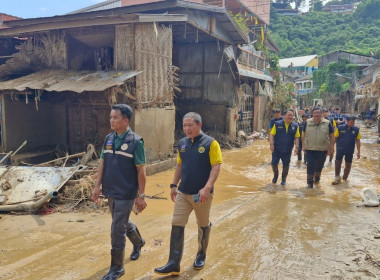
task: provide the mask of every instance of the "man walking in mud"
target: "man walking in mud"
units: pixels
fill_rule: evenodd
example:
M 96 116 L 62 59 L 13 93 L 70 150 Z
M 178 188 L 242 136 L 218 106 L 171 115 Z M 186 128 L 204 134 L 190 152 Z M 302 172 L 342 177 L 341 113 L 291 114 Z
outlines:
M 321 175 L 322 170 L 327 156 L 328 155 L 334 152 L 334 145 L 335 141 L 334 136 L 334 129 L 329 120 L 322 118 L 322 111 L 320 107 L 314 107 L 312 114 L 313 117 L 307 121 L 302 133 L 302 139 L 303 151 L 306 152 L 307 170 L 307 188 L 313 188 L 313 183 L 319 183 Z
M 163 266 L 155 269 L 154 272 L 161 275 L 180 275 L 180 266 L 184 245 L 184 230 L 189 218 L 190 213 L 194 210 L 198 227 L 198 251 L 193 264 L 193 269 L 201 269 L 205 266 L 206 252 L 208 246 L 211 224 L 209 218 L 211 205 L 213 197 L 214 185 L 219 175 L 222 162 L 221 150 L 217 141 L 202 132 L 202 121 L 201 117 L 198 113 L 190 112 L 185 115 L 183 119 L 183 130 L 186 136 L 179 141 L 177 162 L 173 180 L 170 185 L 171 191 L 171 198 L 175 203 L 172 221 L 172 227 L 170 241 L 169 261 Z M 178 183 L 180 183 L 178 189 L 177 188 Z
M 109 272 L 102 279 L 104 280 L 117 279 L 125 274 L 124 265 L 124 254 L 126 239 L 126 235 L 133 244 L 133 250 L 130 256 L 130 260 L 136 260 L 140 257 L 141 248 L 145 243 L 136 226 L 129 219 L 130 214 L 133 207 L 137 208 L 136 212 L 144 210 L 147 205 L 144 199 L 144 195 L 146 179 L 145 164 L 145 149 L 143 139 L 129 128 L 129 124 L 132 116 L 132 111 L 131 107 L 125 104 L 117 104 L 112 107 L 110 115 L 110 122 L 111 128 L 114 132 L 107 135 L 105 139 L 100 161 L 98 175 L 93 192 L 92 197 L 95 202 L 99 202 L 99 197 L 100 193 L 107 197 L 112 218 L 111 233 L 111 264 Z M 102 184 L 102 190 L 99 189 Z
M 328 120 L 329 120 L 332 125 L 334 129 L 335 132 L 337 126 L 333 116 L 329 116 L 329 112 L 328 109 L 324 108 L 323 109 L 323 118 L 327 119 Z M 329 158 L 329 163 L 332 163 L 333 158 L 334 154 L 332 153 L 330 153 Z
M 295 155 L 299 154 L 298 153 L 299 145 L 299 139 L 300 135 L 298 125 L 296 122 L 293 122 L 294 113 L 292 109 L 285 110 L 285 115 L 283 120 L 276 121 L 270 133 L 270 149 L 272 152 L 272 161 L 271 163 L 274 176 L 271 183 L 276 183 L 278 179 L 279 174 L 278 165 L 281 158 L 283 164 L 281 184 L 282 186 L 286 186 L 286 179 L 288 174 L 292 151 L 295 143 Z
M 335 179 L 331 184 L 335 185 L 339 184 L 341 180 L 340 174 L 343 157 L 345 158 L 345 166 L 343 176 L 343 180 L 347 180 L 351 169 L 352 161 L 356 144 L 357 150 L 357 158 L 360 159 L 360 151 L 361 141 L 360 143 L 361 136 L 359 128 L 355 126 L 355 116 L 346 116 L 346 124 L 338 126 L 337 130 L 335 132 L 336 144 L 336 148 L 335 173 Z
M 298 124 L 299 128 L 299 133 L 301 134 L 303 130 L 303 128 L 306 124 L 307 119 L 309 118 L 307 114 L 303 114 L 302 117 L 302 122 L 301 122 Z M 303 141 L 299 140 L 299 145 L 297 157 L 298 157 L 298 161 L 301 161 L 302 159 L 302 150 L 303 152 L 302 146 L 302 142 Z M 304 162 L 306 165 L 306 155 L 304 152 Z

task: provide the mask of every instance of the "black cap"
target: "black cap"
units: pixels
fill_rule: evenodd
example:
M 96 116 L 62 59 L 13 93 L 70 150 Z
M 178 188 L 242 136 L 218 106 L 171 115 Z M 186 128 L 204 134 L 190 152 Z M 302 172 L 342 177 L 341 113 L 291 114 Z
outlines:
M 346 120 L 355 120 L 356 118 L 356 116 L 352 115 L 348 115 L 347 117 L 346 115 Z
M 302 118 L 306 117 L 306 118 L 310 117 L 306 114 L 304 114 L 303 113 Z
M 281 113 L 281 110 L 279 109 L 274 109 L 273 112 L 276 113 Z

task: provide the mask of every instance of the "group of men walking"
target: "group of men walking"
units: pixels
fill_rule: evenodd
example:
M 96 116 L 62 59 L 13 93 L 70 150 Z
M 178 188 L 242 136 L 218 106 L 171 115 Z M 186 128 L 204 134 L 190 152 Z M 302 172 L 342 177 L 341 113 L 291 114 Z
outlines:
M 351 115 L 346 116 L 343 118 L 338 108 L 336 115 L 329 116 L 328 110 L 318 107 L 314 107 L 311 113 L 311 117 L 306 114 L 302 115 L 302 122 L 298 123 L 294 121 L 294 113 L 292 109 L 285 110 L 283 118 L 279 109 L 274 111 L 274 117 L 270 123 L 270 133 L 269 140 L 272 153 L 272 159 L 271 163 L 273 171 L 273 176 L 272 183 L 276 183 L 279 176 L 278 164 L 281 159 L 283 166 L 281 180 L 281 185 L 286 185 L 286 181 L 289 170 L 289 166 L 293 148 L 295 147 L 294 154 L 298 156 L 298 160 L 302 160 L 302 150 L 304 154 L 304 161 L 307 166 L 307 188 L 313 188 L 313 185 L 319 183 L 321 175 L 327 156 L 331 156 L 331 160 L 334 153 L 334 147 L 336 143 L 335 178 L 332 184 L 339 184 L 341 180 L 340 176 L 343 156 L 345 160 L 345 167 L 343 176 L 343 180 L 347 180 L 351 168 L 355 145 L 357 149 L 357 158 L 360 158 L 360 133 L 359 128 L 355 126 L 355 117 Z
M 130 260 L 137 260 L 145 243 L 136 225 L 129 220 L 131 211 L 137 213 L 146 209 L 145 194 L 146 175 L 145 166 L 145 150 L 143 138 L 132 131 L 129 126 L 132 116 L 132 108 L 125 104 L 117 104 L 112 107 L 110 115 L 110 126 L 113 132 L 107 135 L 104 142 L 99 166 L 99 170 L 92 197 L 98 203 L 101 192 L 107 198 L 112 217 L 111 232 L 111 263 L 109 271 L 102 280 L 119 279 L 124 273 L 124 254 L 127 236 L 133 245 Z M 194 270 L 204 268 L 211 227 L 210 212 L 214 190 L 214 185 L 219 175 L 222 162 L 222 154 L 218 141 L 202 132 L 202 118 L 198 113 L 190 112 L 183 117 L 183 131 L 186 136 L 179 141 L 177 160 L 173 180 L 170 185 L 172 201 L 175 203 L 171 230 L 168 262 L 164 266 L 153 269 L 155 273 L 162 275 L 180 275 L 180 264 L 184 247 L 184 230 L 191 212 L 194 210 L 198 227 L 198 249 L 193 265 Z M 312 112 L 312 119 L 305 115 L 301 124 L 294 122 L 294 112 L 289 108 L 282 118 L 280 110 L 275 110 L 275 118 L 271 120 L 269 142 L 272 153 L 273 183 L 277 182 L 279 175 L 279 160 L 283 163 L 281 178 L 281 185 L 286 185 L 292 151 L 295 145 L 294 154 L 301 160 L 303 151 L 307 166 L 307 188 L 313 188 L 313 183 L 319 183 L 326 156 L 334 152 L 334 143 L 338 144 L 335 164 L 336 176 L 333 183 L 340 183 L 340 172 L 343 156 L 346 162 L 343 179 L 346 180 L 350 171 L 355 145 L 358 150 L 358 159 L 360 155 L 360 129 L 354 126 L 355 118 L 350 116 L 346 117 L 346 123 L 337 127 L 334 132 L 334 123 L 327 118 L 322 117 L 322 109 L 316 106 Z
M 94 187 L 92 197 L 95 202 L 99 201 L 100 192 L 107 198 L 112 217 L 111 232 L 111 263 L 109 271 L 102 279 L 106 280 L 117 279 L 124 275 L 124 254 L 127 236 L 133 245 L 130 260 L 137 260 L 145 243 L 137 227 L 129 219 L 132 210 L 136 213 L 143 211 L 146 207 L 145 196 L 146 173 L 145 168 L 145 149 L 143 139 L 129 128 L 129 124 L 132 117 L 132 108 L 125 104 L 117 104 L 112 107 L 110 115 L 110 125 L 113 132 L 106 136 L 103 147 L 97 180 Z M 171 191 L 170 196 L 175 203 L 171 230 L 169 260 L 164 266 L 154 269 L 155 273 L 162 275 L 180 275 L 180 264 L 184 247 L 184 230 L 191 212 L 194 210 L 198 227 L 198 250 L 193 265 L 194 269 L 200 270 L 204 267 L 211 228 L 210 217 L 210 212 L 214 189 L 214 184 L 218 177 L 222 161 L 222 156 L 220 146 L 216 140 L 202 132 L 202 119 L 198 113 L 190 112 L 183 117 L 183 130 L 186 136 L 179 141 L 177 161 L 173 180 L 170 186 Z

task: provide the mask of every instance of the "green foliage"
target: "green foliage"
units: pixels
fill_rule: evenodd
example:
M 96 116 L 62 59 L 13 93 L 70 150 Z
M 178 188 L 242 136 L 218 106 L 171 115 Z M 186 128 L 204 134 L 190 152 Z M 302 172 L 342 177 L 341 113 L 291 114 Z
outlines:
M 365 18 L 369 18 L 378 19 L 380 16 L 380 0 L 364 0 L 357 8 L 357 9 L 353 15 L 364 20 Z
M 271 37 L 280 49 L 279 58 L 302 56 L 316 54 L 321 55 L 335 51 L 341 50 L 369 56 L 380 58 L 380 0 L 364 0 L 353 14 L 340 14 L 321 12 L 315 11 L 307 14 L 295 16 L 284 16 L 280 15 L 275 12 L 271 13 L 271 19 L 270 23 Z M 357 0 L 345 0 L 340 3 L 346 3 L 357 2 Z M 319 1 L 312 1 L 315 6 Z
M 350 64 L 347 59 L 343 59 L 338 62 L 334 63 L 330 63 L 329 65 L 313 72 L 313 78 L 314 84 L 317 90 L 315 91 L 320 95 L 326 93 L 330 93 L 335 95 L 338 97 L 344 92 L 350 90 L 353 86 L 354 80 L 358 75 L 358 66 L 355 64 Z
M 247 23 L 249 19 L 245 16 L 240 13 L 235 14 L 234 15 L 232 11 L 229 11 L 230 14 L 237 24 L 241 29 L 244 33 L 246 33 L 248 32 L 248 28 Z

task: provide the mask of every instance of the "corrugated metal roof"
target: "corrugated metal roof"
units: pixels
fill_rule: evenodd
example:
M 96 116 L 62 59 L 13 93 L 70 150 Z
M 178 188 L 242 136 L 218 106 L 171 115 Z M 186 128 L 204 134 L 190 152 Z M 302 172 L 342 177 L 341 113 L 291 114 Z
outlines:
M 40 90 L 60 92 L 66 91 L 77 92 L 77 93 L 94 91 L 99 92 L 114 86 L 120 86 L 127 80 L 142 72 L 132 71 L 115 71 L 107 72 L 103 71 L 91 72 L 78 72 L 66 70 L 50 70 L 48 71 L 43 71 L 35 73 L 22 77 L 11 80 L 0 82 L 0 90 L 12 90 L 23 91 L 27 89 L 38 89 Z
M 240 68 L 239 69 L 239 75 L 247 77 L 255 78 L 256 79 L 268 81 L 273 82 L 273 78 L 267 75 L 254 72 L 250 71 Z
M 297 67 L 304 66 L 308 63 L 313 59 L 317 57 L 317 55 L 308 55 L 310 56 L 305 56 L 297 57 L 282 59 L 279 60 L 279 64 L 281 68 L 285 68 L 290 66 L 292 62 L 293 66 L 293 67 Z

